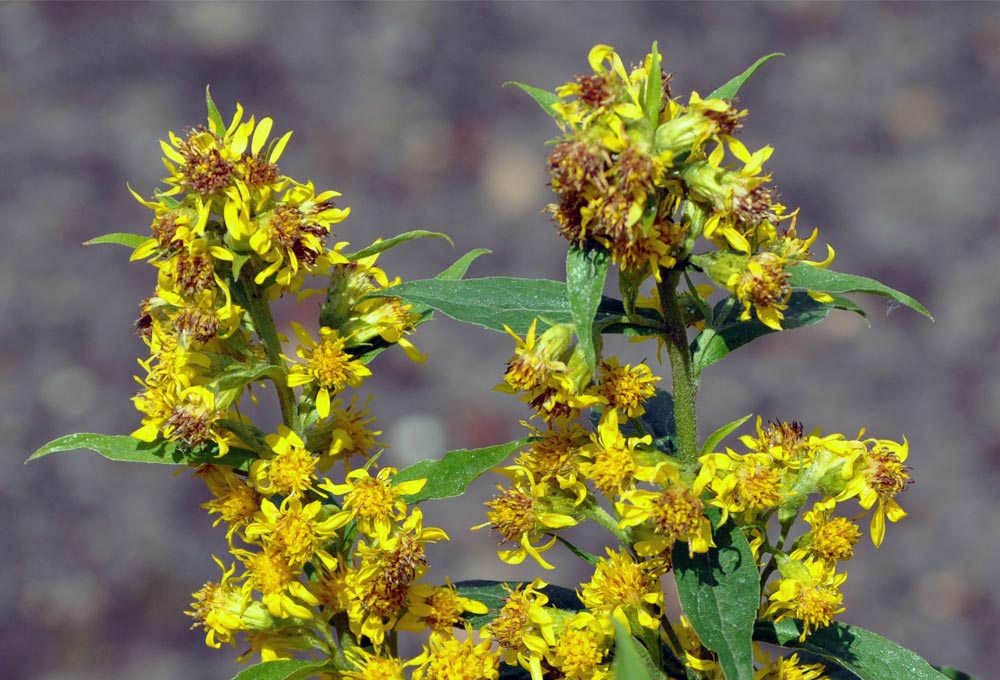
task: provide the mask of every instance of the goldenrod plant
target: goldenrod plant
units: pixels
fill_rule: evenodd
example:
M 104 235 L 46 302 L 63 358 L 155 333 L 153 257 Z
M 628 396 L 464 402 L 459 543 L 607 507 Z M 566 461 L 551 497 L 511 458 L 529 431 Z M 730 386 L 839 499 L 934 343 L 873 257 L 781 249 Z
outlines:
M 225 530 L 217 579 L 195 590 L 187 612 L 210 647 L 232 646 L 249 666 L 235 677 L 241 680 L 498 680 L 799 679 L 925 680 L 960 677 L 867 630 L 843 623 L 845 567 L 863 536 L 879 547 L 888 525 L 907 516 L 899 497 L 911 482 L 907 440 L 880 433 L 824 433 L 817 424 L 743 416 L 705 437 L 699 432 L 696 403 L 701 373 L 739 347 L 771 334 L 822 322 L 833 309 L 865 315 L 845 294 L 872 293 L 929 316 L 917 301 L 872 279 L 833 271 L 834 248 L 817 249 L 818 230 L 799 230 L 797 210 L 779 203 L 766 167 L 772 148 L 749 149 L 737 138 L 749 113 L 735 104 L 738 91 L 771 54 L 706 96 L 674 97 L 655 44 L 640 65 L 628 68 L 610 45 L 591 49 L 588 72 L 551 92 L 516 82 L 558 125 L 546 162 L 555 199 L 547 209 L 567 244 L 566 281 L 463 277 L 482 250 L 470 252 L 434 278 L 403 283 L 377 266 L 380 252 L 437 233 L 415 230 L 353 250 L 332 233 L 354 234 L 339 193 L 282 175 L 278 165 L 292 133 L 272 137 L 272 119 L 247 117 L 239 104 L 228 124 L 209 96 L 207 122 L 163 140 L 164 187 L 138 202 L 152 212 L 151 235 L 111 234 L 90 242 L 124 244 L 156 270 L 156 288 L 142 303 L 136 328 L 148 347 L 133 400 L 142 420 L 131 436 L 76 434 L 50 442 L 30 457 L 83 448 L 114 460 L 187 466 L 212 496 L 203 506 Z M 435 311 L 512 336 L 515 350 L 496 388 L 520 398 L 530 414 L 522 440 L 454 452 L 398 470 L 375 430 L 374 402 L 357 395 L 387 349 L 424 361 L 411 336 Z M 498 566 L 534 561 L 545 580 L 453 582 L 428 564 L 426 544 L 455 538 L 423 523 L 422 504 L 462 495 L 471 481 L 490 470 L 503 479 L 477 527 L 499 538 Z M 311 326 L 276 327 L 273 308 L 321 297 L 320 315 Z M 656 362 L 629 364 L 604 351 L 603 337 L 614 334 L 647 343 Z M 550 551 L 569 551 L 591 573 L 584 582 L 560 584 Z M 591 554 L 571 542 L 565 530 L 587 523 L 606 538 L 603 554 Z M 420 654 L 401 656 L 399 637 L 419 634 Z M 254 422 L 268 391 L 279 412 Z M 681 608 L 665 600 L 665 579 L 675 581 Z

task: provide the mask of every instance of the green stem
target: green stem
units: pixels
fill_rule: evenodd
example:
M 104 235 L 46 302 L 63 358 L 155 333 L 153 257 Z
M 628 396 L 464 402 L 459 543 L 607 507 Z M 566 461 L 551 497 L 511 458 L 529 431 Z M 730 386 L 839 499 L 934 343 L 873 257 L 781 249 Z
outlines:
M 254 282 L 254 273 L 251 267 L 245 265 L 241 272 L 239 282 L 243 289 L 248 309 L 258 335 L 264 347 L 268 362 L 281 369 L 280 376 L 272 379 L 275 385 L 284 424 L 290 429 L 298 433 L 298 417 L 296 401 L 294 393 L 287 383 L 287 368 L 281 354 L 281 344 L 266 294 L 266 290 Z
M 674 411 L 681 462 L 688 471 L 696 464 L 699 452 L 696 407 L 696 398 L 698 386 L 698 379 L 694 372 L 691 354 L 688 343 L 687 331 L 680 306 L 677 290 L 682 273 L 679 269 L 661 270 L 661 280 L 658 286 L 660 300 L 663 310 L 666 329 L 663 335 L 671 365 Z
M 628 533 L 619 527 L 617 520 L 595 502 L 592 502 L 584 512 L 584 516 L 594 521 L 612 533 L 624 546 L 631 546 L 632 541 Z

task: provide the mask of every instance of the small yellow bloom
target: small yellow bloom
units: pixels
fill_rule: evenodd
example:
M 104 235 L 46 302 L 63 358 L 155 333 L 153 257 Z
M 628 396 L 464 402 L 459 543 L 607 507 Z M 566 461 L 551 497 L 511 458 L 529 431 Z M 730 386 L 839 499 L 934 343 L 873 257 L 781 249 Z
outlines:
M 467 629 L 467 636 L 460 640 L 449 633 L 432 631 L 428 643 L 421 654 L 406 664 L 416 666 L 411 680 L 497 680 L 499 676 L 499 651 L 491 651 L 491 644 L 489 638 L 476 643 Z
M 293 322 L 292 327 L 301 344 L 297 351 L 298 356 L 306 361 L 306 364 L 295 364 L 289 370 L 288 383 L 291 387 L 315 384 L 317 389 L 315 405 L 318 415 L 322 418 L 327 418 L 330 413 L 331 396 L 348 387 L 358 387 L 371 372 L 362 361 L 355 359 L 345 349 L 346 341 L 336 330 L 325 327 L 320 328 L 320 342 L 316 342 L 301 325 Z
M 326 480 L 322 487 L 335 494 L 344 496 L 343 511 L 334 516 L 341 527 L 352 519 L 357 522 L 358 532 L 384 542 L 393 530 L 395 523 L 402 521 L 406 517 L 407 503 L 403 496 L 415 494 L 425 486 L 427 479 L 412 480 L 395 484 L 391 478 L 398 472 L 395 468 L 387 467 L 379 470 L 376 476 L 372 478 L 367 467 L 349 472 L 344 484 L 336 484 Z
M 581 586 L 580 598 L 589 611 L 595 614 L 611 615 L 631 632 L 636 624 L 651 630 L 658 630 L 664 611 L 664 595 L 659 580 L 668 566 L 661 560 L 637 561 L 623 549 L 617 553 L 607 548 L 607 557 L 601 558 L 596 565 L 592 578 Z
M 843 596 L 838 589 L 847 578 L 847 574 L 836 574 L 833 568 L 819 561 L 809 560 L 802 562 L 785 558 L 779 560 L 779 572 L 783 578 L 777 584 L 769 596 L 770 603 L 765 612 L 765 616 L 774 616 L 775 622 L 790 616 L 803 622 L 803 632 L 799 640 L 804 640 L 813 629 L 824 627 L 833 622 L 834 616 L 846 610 L 842 605 Z

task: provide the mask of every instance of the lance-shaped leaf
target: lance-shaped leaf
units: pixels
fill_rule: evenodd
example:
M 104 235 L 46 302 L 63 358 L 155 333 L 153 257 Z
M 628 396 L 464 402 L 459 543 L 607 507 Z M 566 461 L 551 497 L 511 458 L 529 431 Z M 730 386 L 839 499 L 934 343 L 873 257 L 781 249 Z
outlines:
M 700 373 L 704 368 L 719 361 L 732 351 L 762 336 L 777 332 L 754 318 L 747 321 L 735 321 L 727 323 L 716 319 L 722 326 L 707 329 L 697 336 L 692 345 L 693 363 L 696 373 Z M 864 314 L 859 308 L 847 299 L 835 297 L 833 303 L 827 304 L 819 303 L 803 292 L 797 291 L 791 295 L 781 323 L 784 330 L 806 327 L 818 323 L 827 317 L 831 308 L 842 309 Z
M 739 75 L 731 79 L 708 95 L 708 99 L 716 98 L 727 99 L 731 99 L 735 98 L 738 92 L 745 82 L 766 62 L 775 57 L 784 56 L 784 53 L 772 53 L 758 59 L 752 65 Z
M 206 85 L 205 95 L 206 97 L 206 105 L 208 114 L 208 118 L 215 127 L 215 133 L 221 135 L 226 131 L 226 126 L 222 117 L 210 94 L 210 87 Z
M 262 663 L 243 669 L 232 680 L 304 680 L 315 676 L 317 672 L 324 670 L 324 665 L 308 661 L 296 660 L 276 660 Z
M 836 622 L 828 626 L 814 630 L 804 641 L 800 641 L 802 630 L 801 623 L 792 619 L 785 619 L 777 623 L 762 621 L 756 624 L 753 637 L 760 641 L 803 650 L 830 660 L 855 674 L 860 680 L 943 680 L 945 676 L 912 651 L 865 629 Z
M 429 279 L 410 281 L 369 295 L 398 297 L 408 302 L 433 308 L 457 320 L 502 332 L 506 324 L 516 333 L 525 334 L 534 319 L 539 318 L 542 327 L 555 323 L 573 323 L 565 283 L 550 280 L 501 277 L 454 280 Z
M 551 117 L 556 118 L 558 117 L 552 105 L 561 101 L 560 97 L 553 93 L 539 88 L 515 81 L 507 81 L 502 86 L 512 85 L 518 87 L 534 99 L 543 110 Z
M 419 492 L 405 497 L 409 503 L 417 503 L 433 499 L 451 498 L 462 495 L 469 484 L 488 470 L 499 465 L 515 451 L 525 445 L 529 439 L 522 439 L 502 444 L 473 450 L 460 449 L 447 452 L 442 458 L 422 460 L 400 471 L 394 478 L 395 484 L 418 479 L 426 479 L 427 483 Z
M 356 252 L 345 255 L 349 261 L 356 261 L 383 252 L 406 242 L 421 238 L 436 238 L 446 240 L 452 247 L 454 244 L 449 236 L 443 233 L 424 230 L 412 230 L 385 240 L 378 241 Z
M 580 344 L 592 374 L 596 373 L 596 369 L 599 350 L 598 343 L 599 339 L 595 333 L 594 322 L 597 311 L 601 302 L 610 260 L 606 252 L 597 248 L 584 250 L 574 246 L 568 250 L 566 265 L 566 288 L 571 314 Z
M 620 622 L 614 619 L 615 637 L 615 643 L 614 660 L 612 664 L 612 671 L 615 678 L 626 678 L 630 680 L 653 680 L 654 676 L 650 671 L 651 661 L 645 649 L 641 650 L 635 639 L 629 634 Z
M 701 455 L 705 455 L 714 451 L 715 447 L 730 434 L 737 429 L 753 416 L 749 414 L 729 423 L 715 430 L 705 441 L 701 450 Z
M 112 233 L 92 238 L 84 242 L 84 245 L 113 244 L 125 246 L 133 250 L 149 239 L 151 236 L 120 232 L 118 233 Z
M 715 547 L 704 553 L 689 554 L 689 546 L 683 542 L 677 542 L 673 551 L 675 578 L 683 611 L 691 622 L 703 645 L 717 654 L 727 680 L 752 680 L 754 673 L 752 642 L 757 609 L 760 603 L 759 572 L 750 546 L 739 527 L 731 521 L 714 530 Z
M 127 435 L 108 435 L 89 433 L 77 433 L 53 440 L 37 450 L 28 458 L 26 462 L 46 456 L 53 453 L 84 449 L 93 451 L 110 460 L 122 462 L 133 462 L 174 465 L 205 464 L 222 465 L 244 470 L 248 469 L 251 462 L 256 459 L 256 455 L 247 450 L 231 448 L 225 456 L 216 457 L 217 448 L 214 444 L 192 449 L 182 445 L 162 439 L 151 442 L 144 442 Z
M 650 125 L 650 130 L 655 130 L 658 124 L 663 92 L 662 73 L 660 60 L 656 41 L 654 41 L 651 48 L 651 62 L 645 90 L 642 94 L 643 111 Z
M 838 294 L 861 292 L 885 297 L 916 311 L 933 320 L 927 309 L 912 297 L 870 278 L 842 273 L 804 264 L 798 264 L 788 269 L 789 281 L 792 287 L 821 293 Z

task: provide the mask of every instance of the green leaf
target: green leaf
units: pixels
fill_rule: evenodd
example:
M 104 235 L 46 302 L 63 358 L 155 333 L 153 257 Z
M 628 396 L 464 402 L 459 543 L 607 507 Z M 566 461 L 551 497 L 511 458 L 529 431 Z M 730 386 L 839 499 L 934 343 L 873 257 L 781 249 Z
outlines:
M 788 269 L 789 281 L 793 288 L 825 293 L 836 294 L 860 292 L 885 297 L 916 311 L 933 320 L 927 309 L 914 298 L 870 278 L 841 273 L 818 267 L 800 263 Z
M 409 503 L 418 503 L 428 500 L 460 496 L 469 484 L 488 470 L 499 465 L 515 451 L 525 445 L 529 439 L 522 439 L 506 443 L 473 450 L 460 449 L 447 452 L 441 459 L 429 459 L 420 461 L 400 471 L 394 478 L 394 484 L 419 479 L 428 479 L 426 484 L 419 492 L 405 497 Z
M 485 580 L 470 580 L 453 583 L 461 596 L 469 598 L 485 604 L 489 609 L 488 613 L 480 615 L 467 616 L 466 621 L 475 628 L 479 628 L 493 621 L 497 616 L 504 605 L 510 590 L 514 590 L 519 586 L 527 585 L 527 582 L 505 582 Z M 555 585 L 547 585 L 539 591 L 543 593 L 549 598 L 548 606 L 571 612 L 581 611 L 585 608 L 573 590 Z
M 516 333 L 525 334 L 534 319 L 540 317 L 540 325 L 545 326 L 552 323 L 572 323 L 565 284 L 559 281 L 502 277 L 454 280 L 428 279 L 405 282 L 386 290 L 376 292 L 369 295 L 400 297 L 408 302 L 433 308 L 459 321 L 483 326 L 490 329 L 503 332 L 505 323 Z
M 226 126 L 223 119 L 210 94 L 210 86 L 206 85 L 206 103 L 208 115 L 208 119 L 216 126 L 216 134 L 222 135 L 226 129 Z
M 435 278 L 441 280 L 457 280 L 463 277 L 474 260 L 482 255 L 491 253 L 489 249 L 479 248 L 471 251 L 462 256 L 454 263 L 437 275 Z
M 326 668 L 324 664 L 317 664 L 311 661 L 293 660 L 278 660 L 263 663 L 246 668 L 234 676 L 233 680 L 305 680 Z
M 558 535 L 555 536 L 556 540 L 566 547 L 573 554 L 583 561 L 591 565 L 595 565 L 602 559 L 598 556 L 583 550 L 563 537 Z
M 785 56 L 783 53 L 772 53 L 762 57 L 755 62 L 741 74 L 729 80 L 723 85 L 710 93 L 706 99 L 719 98 L 732 100 L 746 81 L 755 73 L 760 66 L 774 57 Z
M 84 449 L 96 452 L 108 459 L 116 461 L 177 465 L 200 464 L 211 464 L 228 466 L 247 471 L 251 462 L 257 458 L 252 452 L 233 448 L 223 457 L 216 457 L 217 447 L 213 445 L 193 449 L 162 439 L 147 443 L 126 435 L 108 435 L 88 433 L 78 433 L 59 438 L 48 443 L 30 455 L 26 462 L 34 460 L 54 453 Z
M 763 621 L 757 622 L 754 632 L 754 638 L 761 641 L 806 651 L 830 660 L 855 674 L 862 680 L 940 680 L 947 677 L 933 668 L 921 657 L 895 643 L 865 629 L 836 622 L 826 627 L 815 630 L 803 641 L 799 640 L 802 630 L 801 623 L 792 619 L 785 619 L 777 623 Z
M 696 374 L 700 373 L 704 368 L 719 361 L 732 351 L 762 336 L 777 332 L 755 319 L 725 323 L 717 329 L 708 328 L 697 336 L 692 345 L 693 363 Z M 787 330 L 814 325 L 827 317 L 831 308 L 850 308 L 851 303 L 845 307 L 838 298 L 831 304 L 818 303 L 802 291 L 792 292 L 782 323 L 783 329 Z
M 615 645 L 614 660 L 611 667 L 613 676 L 617 678 L 632 680 L 653 680 L 654 676 L 650 673 L 648 656 L 641 653 L 635 639 L 630 635 L 619 621 L 614 620 L 615 636 Z
M 545 112 L 550 116 L 555 118 L 559 116 L 553 108 L 553 104 L 560 102 L 561 98 L 555 94 L 539 88 L 515 81 L 507 81 L 502 86 L 512 85 L 518 87 L 532 97 Z
M 424 230 L 412 230 L 385 240 L 378 241 L 354 253 L 345 255 L 347 259 L 353 262 L 379 253 L 388 250 L 405 242 L 421 238 L 436 238 L 446 240 L 450 245 L 454 246 L 454 244 L 449 236 L 443 233 Z
M 759 572 L 750 546 L 739 527 L 732 522 L 728 522 L 714 531 L 715 547 L 704 553 L 689 555 L 688 544 L 678 541 L 673 550 L 675 579 L 683 612 L 690 620 L 703 645 L 717 654 L 727 680 L 752 680 L 754 673 L 752 641 L 757 610 L 760 603 Z
M 211 383 L 209 387 L 218 394 L 225 391 L 240 390 L 247 385 L 267 377 L 276 378 L 281 374 L 281 368 L 266 362 L 247 364 L 236 361 L 220 373 Z
M 146 241 L 149 240 L 150 236 L 130 233 L 112 233 L 96 237 L 84 242 L 84 245 L 111 244 L 115 244 L 125 246 L 133 250 Z
M 602 298 L 610 259 L 605 251 L 598 249 L 583 250 L 573 245 L 568 251 L 566 265 L 566 289 L 571 313 L 579 341 L 592 375 L 596 373 L 599 349 L 597 344 L 599 340 L 594 331 L 594 320 Z
M 728 423 L 717 429 L 706 439 L 701 451 L 701 455 L 705 455 L 712 452 L 718 444 L 730 434 L 741 426 L 754 415 L 752 413 Z
M 651 128 L 654 132 L 658 126 L 663 90 L 661 64 L 659 58 L 656 41 L 654 41 L 651 48 L 651 70 L 648 76 L 643 99 L 643 109 Z
M 668 392 L 656 388 L 655 394 L 644 402 L 645 412 L 638 419 L 646 433 L 653 436 L 653 444 L 658 450 L 671 455 L 676 455 L 679 449 L 677 438 L 672 395 Z M 627 436 L 635 436 L 640 433 L 630 434 L 631 425 L 627 424 L 620 429 Z

